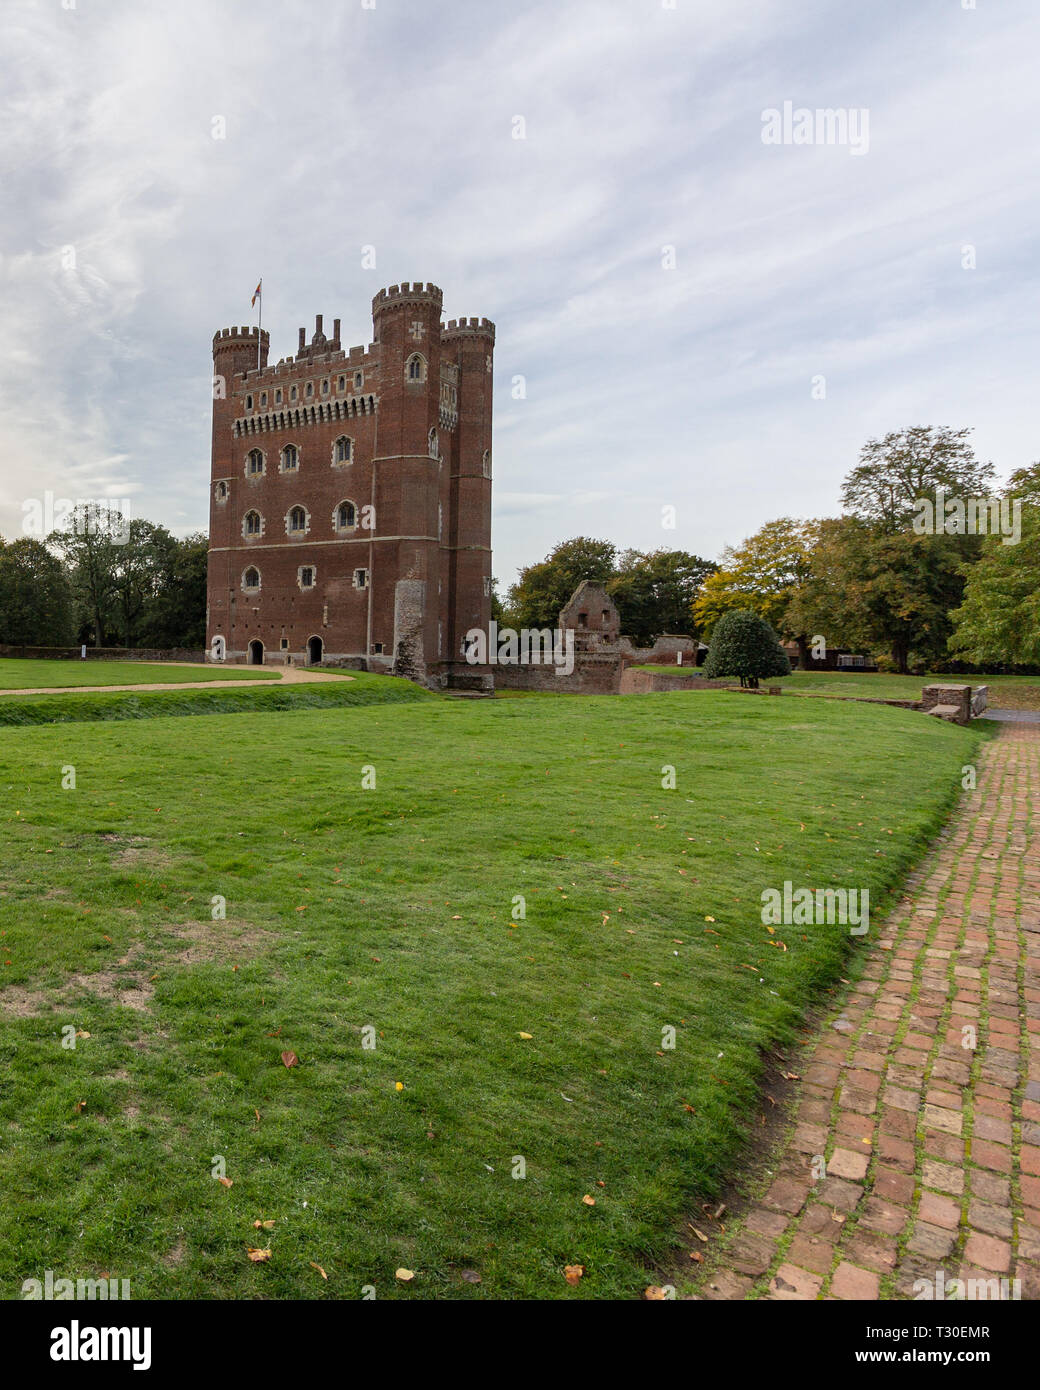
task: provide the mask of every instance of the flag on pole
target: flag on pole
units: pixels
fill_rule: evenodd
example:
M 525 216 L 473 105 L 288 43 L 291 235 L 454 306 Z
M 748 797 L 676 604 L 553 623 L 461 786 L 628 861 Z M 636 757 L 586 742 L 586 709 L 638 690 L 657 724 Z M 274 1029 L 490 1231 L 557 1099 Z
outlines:
M 251 307 L 256 305 L 257 298 L 261 296 L 262 278 L 256 288 L 253 294 L 251 302 Z

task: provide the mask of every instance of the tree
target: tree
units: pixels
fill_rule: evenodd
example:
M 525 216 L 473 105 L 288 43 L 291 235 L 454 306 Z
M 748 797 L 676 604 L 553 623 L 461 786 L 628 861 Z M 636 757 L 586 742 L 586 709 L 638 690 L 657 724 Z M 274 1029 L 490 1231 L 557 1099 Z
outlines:
M 47 548 L 43 542 L 29 537 L 20 537 L 8 545 L 0 538 L 0 642 L 17 645 L 46 646 L 66 646 L 73 640 L 75 627 L 73 597 L 67 577 L 61 563 Z
M 892 531 L 909 526 L 918 497 L 932 496 L 937 488 L 943 488 L 948 495 L 964 498 L 986 496 L 996 475 L 992 464 L 979 462 L 967 440 L 970 429 L 953 430 L 948 427 L 915 426 L 886 434 L 882 439 L 870 439 L 862 449 L 859 463 L 846 477 L 841 495 L 845 510 L 860 519 Z
M 767 621 L 751 610 L 733 610 L 723 615 L 715 625 L 704 668 L 704 675 L 710 679 L 738 675 L 742 687 L 758 688 L 759 679 L 789 675 L 791 670 L 788 657 L 781 647 L 776 633 Z
M 950 652 L 978 665 L 1040 664 L 1040 462 L 1011 474 L 1004 497 L 1021 505 L 1021 537 L 1017 544 L 1006 544 L 997 536 L 986 537 L 979 562 L 968 569 L 962 604 L 950 615 L 955 628 L 948 642 Z
M 122 645 L 128 648 L 137 645 L 139 627 L 150 605 L 154 605 L 161 594 L 169 594 L 176 599 L 178 595 L 173 590 L 173 553 L 176 543 L 173 536 L 163 527 L 138 518 L 126 523 L 126 543 L 117 548 L 112 575 L 114 604 L 117 610 Z
M 692 608 L 704 580 L 718 568 L 715 564 L 683 551 L 668 551 L 663 549 L 645 554 L 634 550 L 626 551 L 620 556 L 616 573 L 606 586 L 619 610 L 622 632 L 631 636 L 640 645 L 649 645 L 660 633 L 689 633 L 693 627 Z
M 784 517 L 770 522 L 736 548 L 728 547 L 722 552 L 722 566 L 705 580 L 694 606 L 694 618 L 709 634 L 724 614 L 738 610 L 751 610 L 785 635 L 804 643 L 804 629 L 788 625 L 786 615 L 792 598 L 811 573 L 811 556 L 818 534 L 818 523 Z
M 50 533 L 46 542 L 61 552 L 71 573 L 73 592 L 84 616 L 86 625 L 93 633 L 94 646 L 101 646 L 116 620 L 115 595 L 115 576 L 120 540 L 125 531 L 126 524 L 118 513 L 107 512 L 93 504 L 80 504 L 72 511 L 67 529 Z
M 813 571 L 792 603 L 787 622 L 804 624 L 806 631 L 825 636 L 829 644 L 888 650 L 898 672 L 907 673 L 911 654 L 924 662 L 944 655 L 951 626 L 949 613 L 960 602 L 964 586 L 964 566 L 978 550 L 978 537 L 917 535 L 908 529 L 891 531 L 851 516 L 825 524 L 813 558 Z
M 605 585 L 614 572 L 617 550 L 612 543 L 585 537 L 577 537 L 557 545 L 543 562 L 521 569 L 518 581 L 509 588 L 506 605 L 513 615 L 516 626 L 537 628 L 556 625 L 560 611 L 583 579 Z
M 156 528 L 162 535 L 155 538 L 155 587 L 144 608 L 139 625 L 139 634 L 142 645 L 159 648 L 199 648 L 205 645 L 207 586 L 208 541 L 205 533 L 194 533 L 182 539 L 174 538 L 161 528 Z

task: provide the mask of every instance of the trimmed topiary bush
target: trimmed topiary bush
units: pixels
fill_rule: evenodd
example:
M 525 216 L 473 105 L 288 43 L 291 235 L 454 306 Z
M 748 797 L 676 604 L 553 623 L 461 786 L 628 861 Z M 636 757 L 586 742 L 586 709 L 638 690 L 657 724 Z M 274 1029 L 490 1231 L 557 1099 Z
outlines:
M 757 688 L 760 678 L 785 676 L 791 673 L 790 662 L 780 643 L 776 633 L 768 622 L 750 610 L 737 610 L 724 614 L 715 625 L 703 671 L 709 679 L 738 676 L 742 687 Z

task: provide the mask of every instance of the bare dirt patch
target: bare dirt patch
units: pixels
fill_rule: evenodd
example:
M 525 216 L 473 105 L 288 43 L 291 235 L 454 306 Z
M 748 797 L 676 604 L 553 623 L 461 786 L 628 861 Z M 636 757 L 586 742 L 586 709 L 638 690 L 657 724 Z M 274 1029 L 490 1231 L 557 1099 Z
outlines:
M 253 925 L 241 919 L 226 919 L 208 922 L 187 922 L 173 929 L 173 936 L 179 940 L 191 943 L 172 957 L 177 964 L 188 965 L 207 962 L 219 959 L 230 959 L 253 956 L 278 940 L 280 934 Z

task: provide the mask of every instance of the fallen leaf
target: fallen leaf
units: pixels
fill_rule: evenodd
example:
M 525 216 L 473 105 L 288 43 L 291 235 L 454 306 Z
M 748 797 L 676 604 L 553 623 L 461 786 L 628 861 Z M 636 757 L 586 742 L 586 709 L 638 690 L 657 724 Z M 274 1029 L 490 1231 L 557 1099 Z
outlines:
M 518 1035 L 520 1039 L 527 1040 L 531 1040 L 533 1036 L 532 1034 L 525 1032 L 520 1032 Z
M 590 1195 L 586 1194 L 581 1199 L 584 1204 L 588 1206 L 594 1206 L 596 1203 L 594 1198 Z
M 708 1237 L 696 1227 L 691 1225 L 690 1228 L 698 1239 L 705 1243 L 708 1243 Z
M 251 1247 L 247 1247 L 248 1258 L 253 1262 L 263 1262 L 270 1259 L 272 1253 L 270 1249 L 262 1249 Z
M 287 1070 L 299 1064 L 299 1060 L 295 1052 L 290 1050 L 282 1052 L 281 1059 Z
M 90 1033 L 84 1030 L 77 1030 L 75 1034 L 76 1038 L 88 1039 L 92 1036 Z
M 665 1300 L 665 1294 L 663 1289 L 658 1286 L 650 1286 L 644 1292 L 644 1298 L 648 1301 L 661 1301 Z
M 275 1219 L 261 1220 L 254 1220 L 253 1227 L 259 1229 L 273 1229 L 275 1225 Z
M 464 1281 L 471 1284 L 480 1284 L 482 1281 L 482 1277 L 478 1272 L 471 1270 L 463 1270 L 461 1276 Z
M 233 1181 L 225 1176 L 222 1176 L 217 1179 L 220 1184 L 229 1189 L 233 1184 Z
M 395 1278 L 401 1282 L 411 1282 L 415 1277 L 414 1272 L 406 1268 L 402 1267 L 395 1270 Z
M 318 1272 L 323 1279 L 327 1281 L 328 1276 L 325 1270 L 318 1264 L 312 1261 L 311 1260 L 310 1266 Z
M 576 1286 L 582 1277 L 585 1271 L 583 1265 L 569 1265 L 564 1268 L 563 1272 L 567 1283 L 572 1286 Z
M 86 1102 L 81 1100 L 75 1104 L 74 1108 L 76 1113 L 81 1114 L 86 1105 Z
M 693 1261 L 699 1263 L 703 1262 L 703 1255 L 697 1250 L 689 1252 L 689 1258 Z

